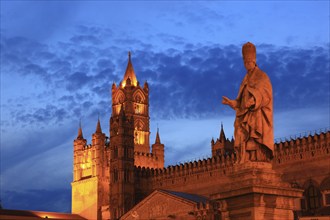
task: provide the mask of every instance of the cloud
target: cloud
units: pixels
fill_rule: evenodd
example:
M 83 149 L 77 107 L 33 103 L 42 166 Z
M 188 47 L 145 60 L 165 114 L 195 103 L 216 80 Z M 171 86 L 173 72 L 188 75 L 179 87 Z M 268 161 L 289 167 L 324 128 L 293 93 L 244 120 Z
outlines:
M 284 19 L 289 24 L 285 26 L 275 13 L 267 14 L 274 5 L 261 11 L 254 5 L 248 4 L 242 7 L 259 13 L 241 14 L 243 8 L 209 2 L 205 5 L 197 2 L 193 7 L 199 10 L 186 10 L 187 2 L 177 7 L 163 3 L 148 5 L 148 12 L 144 4 L 138 4 L 132 9 L 121 4 L 105 3 L 47 3 L 43 2 L 23 3 L 1 1 L 1 94 L 1 198 L 5 208 L 34 209 L 56 211 L 70 211 L 70 182 L 72 178 L 72 142 L 77 134 L 77 128 L 81 119 L 84 136 L 90 141 L 99 115 L 103 130 L 108 135 L 111 100 L 110 90 L 113 82 L 118 84 L 122 78 L 127 64 L 127 52 L 131 49 L 134 68 L 141 85 L 147 80 L 150 88 L 150 104 L 151 130 L 153 137 L 156 130 L 155 122 L 159 122 L 161 138 L 166 148 L 166 165 L 210 154 L 210 139 L 219 135 L 220 121 L 224 122 L 226 136 L 232 136 L 234 111 L 220 103 L 222 94 L 235 99 L 245 72 L 241 56 L 241 41 L 248 38 L 257 42 L 258 64 L 269 76 L 273 84 L 275 116 L 275 137 L 281 137 L 327 126 L 329 121 L 329 44 L 322 45 L 328 38 L 328 25 L 309 12 L 311 8 L 300 4 L 300 12 L 308 12 L 309 21 L 301 19 L 306 13 L 295 14 L 283 13 L 300 19 Z M 308 38 L 319 47 L 308 46 L 301 48 L 276 46 L 272 44 L 259 44 L 263 42 L 277 43 L 285 41 L 291 44 L 305 45 Z M 323 18 L 329 14 L 327 10 L 320 10 L 317 5 L 312 7 Z M 290 11 L 295 5 L 284 6 L 275 4 L 276 9 L 286 8 L 284 12 Z M 301 26 L 295 21 L 308 22 Z M 307 37 L 306 30 L 315 34 Z M 263 22 L 252 22 L 261 17 Z M 317 35 L 319 40 L 309 38 Z M 252 29 L 255 35 L 249 34 Z
M 223 46 L 216 44 L 207 44 L 201 45 L 187 44 L 184 50 L 171 48 L 161 51 L 150 51 L 139 50 L 133 51 L 133 63 L 138 79 L 142 83 L 147 79 L 150 87 L 150 111 L 154 118 L 201 118 L 230 113 L 231 110 L 221 105 L 221 97 L 225 95 L 231 98 L 235 98 L 241 81 L 245 74 L 241 54 L 241 45 L 231 45 Z M 94 43 L 90 44 L 73 43 L 72 40 L 84 30 L 88 39 L 98 39 L 100 34 L 107 31 L 98 27 L 93 27 L 80 26 L 76 35 L 66 42 L 66 49 L 62 50 L 53 46 L 38 43 L 22 38 L 5 38 L 2 42 L 5 52 L 1 54 L 5 59 L 5 74 L 18 72 L 24 75 L 29 75 L 44 81 L 55 92 L 54 98 L 61 100 L 65 107 L 71 106 L 70 110 L 60 110 L 65 116 L 75 114 L 78 110 L 71 105 L 77 104 L 81 106 L 87 99 L 87 97 L 66 103 L 61 97 L 73 94 L 86 93 L 97 102 L 109 102 L 109 92 L 112 82 L 118 83 L 123 76 L 127 61 L 127 57 L 121 54 L 127 53 L 119 48 L 112 48 L 109 56 L 103 56 L 108 46 Z M 258 64 L 269 76 L 273 84 L 275 112 L 284 109 L 318 106 L 325 106 L 329 98 L 329 53 L 328 55 L 329 45 L 322 47 L 313 47 L 304 49 L 298 48 L 279 47 L 272 45 L 263 44 L 257 45 L 258 51 Z M 36 119 L 43 114 L 39 119 L 48 119 L 47 115 L 53 115 L 50 108 L 40 107 L 21 116 L 18 109 L 15 114 L 19 121 L 24 118 Z M 7 50 L 15 54 L 15 59 L 9 57 Z M 173 36 L 163 35 L 162 37 L 171 40 Z M 95 113 L 95 108 L 85 114 Z M 135 41 L 131 44 L 143 44 L 139 41 Z M 35 52 L 31 54 L 32 48 L 36 48 Z M 120 53 L 122 57 L 113 56 Z M 34 59 L 23 58 L 30 56 Z M 58 120 L 61 120 L 58 113 Z
M 235 99 L 241 81 L 245 74 L 240 53 L 240 46 L 232 46 L 222 47 L 218 45 L 211 45 L 200 48 L 194 48 L 187 52 L 176 50 L 169 52 L 144 54 L 143 61 L 148 60 L 144 63 L 154 62 L 149 68 L 136 68 L 138 79 L 146 77 L 150 83 L 151 114 L 155 114 L 159 117 L 177 118 L 184 117 L 205 117 L 217 114 L 227 113 L 226 109 L 220 105 L 221 95 L 226 95 Z M 261 45 L 258 55 L 258 62 L 261 69 L 268 73 L 273 84 L 275 112 L 283 109 L 322 106 L 326 108 L 329 86 L 329 61 L 329 56 L 325 53 L 329 47 L 319 48 L 300 49 L 288 48 L 280 48 L 270 45 Z M 317 63 L 325 62 L 322 65 L 313 66 Z M 317 69 L 317 76 L 314 76 L 314 69 Z M 317 61 L 322 58 L 323 60 Z
M 71 213 L 71 188 L 66 188 L 64 189 L 58 189 L 54 190 L 50 189 L 46 190 L 29 190 L 24 192 L 20 192 L 4 190 L 1 195 L 2 207 L 5 209 L 16 209 L 19 207 L 20 210 L 28 210 L 45 211 L 58 212 Z
M 49 104 L 43 108 L 32 109 L 34 110 L 30 112 L 13 111 L 12 113 L 12 117 L 15 121 L 15 123 L 18 123 L 24 126 L 24 127 L 29 124 L 32 125 L 41 125 L 42 129 L 45 125 L 45 123 L 49 125 L 50 122 L 56 123 L 60 123 L 64 120 L 69 116 L 66 109 L 64 108 L 60 108 L 54 105 Z
M 151 123 L 160 122 L 161 138 L 166 147 L 166 164 L 171 164 L 206 155 L 210 152 L 210 139 L 219 135 L 220 121 L 224 121 L 226 136 L 231 137 L 234 113 L 231 109 L 221 104 L 221 97 L 225 95 L 235 99 L 245 72 L 241 56 L 241 45 L 198 44 L 188 43 L 181 38 L 174 35 L 160 34 L 160 40 L 171 41 L 172 47 L 161 50 L 149 42 L 138 40 L 127 41 L 125 36 L 118 42 L 114 36 L 110 44 L 101 40 L 105 34 L 113 36 L 111 31 L 99 27 L 81 26 L 67 39 L 55 44 L 40 43 L 23 37 L 5 37 L 1 39 L 1 58 L 4 65 L 1 65 L 1 73 L 8 85 L 2 86 L 1 103 L 2 113 L 1 124 L 2 140 L 1 177 L 5 191 L 20 189 L 24 196 L 29 196 L 32 189 L 37 199 L 45 188 L 67 188 L 71 182 L 72 142 L 76 135 L 78 125 L 81 118 L 84 133 L 88 140 L 95 129 L 95 125 L 99 114 L 102 125 L 107 136 L 108 120 L 111 114 L 111 96 L 110 91 L 113 81 L 118 85 L 123 76 L 127 63 L 127 48 L 135 48 L 132 52 L 132 61 L 138 79 L 141 85 L 147 80 L 150 88 L 150 111 Z M 329 119 L 329 46 L 302 48 L 280 47 L 269 44 L 261 44 L 256 46 L 258 51 L 257 60 L 259 67 L 268 74 L 273 84 L 275 117 L 275 129 L 283 128 L 275 132 L 276 138 L 296 133 L 296 127 L 306 130 L 324 127 Z M 301 121 L 301 114 L 307 119 Z M 27 171 L 18 177 L 22 170 Z M 37 178 L 39 184 L 33 184 Z

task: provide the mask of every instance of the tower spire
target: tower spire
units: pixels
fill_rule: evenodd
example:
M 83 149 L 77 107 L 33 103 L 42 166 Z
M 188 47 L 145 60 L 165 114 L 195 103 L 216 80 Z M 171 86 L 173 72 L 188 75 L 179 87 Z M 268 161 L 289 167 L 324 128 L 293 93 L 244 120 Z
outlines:
M 226 138 L 223 127 L 223 123 L 221 121 L 221 126 L 220 137 L 219 138 L 220 142 L 224 142 L 226 139 Z
M 125 87 L 127 83 L 126 82 L 129 78 L 131 85 L 136 86 L 137 86 L 138 83 L 134 70 L 131 60 L 131 53 L 129 50 L 128 55 L 128 62 L 124 77 L 122 81 L 122 86 Z
M 155 144 L 161 144 L 159 133 L 159 128 L 157 128 L 157 132 L 155 142 Z
M 96 128 L 96 132 L 94 133 L 102 133 L 101 125 L 100 124 L 100 120 L 98 116 L 98 120 Z
M 81 120 L 80 120 L 78 132 L 77 139 L 83 139 L 83 135 L 81 123 Z

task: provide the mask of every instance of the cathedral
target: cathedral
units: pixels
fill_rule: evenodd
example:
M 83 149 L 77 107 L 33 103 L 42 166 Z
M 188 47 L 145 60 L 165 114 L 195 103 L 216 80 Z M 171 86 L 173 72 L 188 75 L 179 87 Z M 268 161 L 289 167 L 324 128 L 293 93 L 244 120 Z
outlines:
M 149 87 L 147 81 L 141 86 L 136 76 L 129 53 L 126 71 L 121 82 L 117 85 L 112 84 L 112 113 L 110 119 L 109 137 L 104 133 L 98 119 L 95 131 L 89 145 L 83 135 L 81 125 L 74 143 L 72 195 L 72 213 L 87 219 L 190 219 L 228 220 L 249 219 L 312 219 L 311 215 L 319 217 L 316 219 L 329 219 L 330 209 L 330 131 L 315 133 L 274 144 L 274 156 L 270 162 L 254 162 L 238 163 L 238 153 L 234 147 L 234 140 L 226 137 L 223 126 L 220 127 L 219 137 L 215 140 L 211 140 L 210 150 L 212 157 L 205 159 L 182 164 L 164 167 L 165 158 L 164 145 L 161 141 L 159 132 L 157 130 L 156 139 L 150 144 L 149 105 Z

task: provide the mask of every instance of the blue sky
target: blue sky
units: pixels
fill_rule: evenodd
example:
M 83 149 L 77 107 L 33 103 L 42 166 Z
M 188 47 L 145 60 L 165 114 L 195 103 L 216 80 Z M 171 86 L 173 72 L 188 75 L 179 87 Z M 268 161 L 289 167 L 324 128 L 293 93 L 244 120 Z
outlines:
M 5 208 L 70 212 L 70 183 L 72 179 L 72 146 L 81 118 L 84 135 L 89 141 L 100 116 L 102 129 L 108 135 L 111 102 L 110 89 L 113 82 L 120 83 L 127 64 L 127 52 L 132 50 L 132 60 L 138 80 L 142 83 L 147 80 L 150 86 L 151 143 L 154 141 L 157 123 L 160 129 L 161 140 L 166 146 L 165 160 L 167 165 L 203 157 L 210 154 L 210 139 L 218 137 L 221 121 L 228 138 L 233 134 L 234 111 L 221 104 L 221 95 L 235 98 L 245 72 L 241 56 L 241 46 L 249 40 L 257 46 L 257 63 L 269 76 L 273 84 L 274 98 L 274 126 L 276 139 L 329 127 L 329 72 L 329 1 L 159 1 L 95 1 L 1 1 L 1 45 L 1 202 Z

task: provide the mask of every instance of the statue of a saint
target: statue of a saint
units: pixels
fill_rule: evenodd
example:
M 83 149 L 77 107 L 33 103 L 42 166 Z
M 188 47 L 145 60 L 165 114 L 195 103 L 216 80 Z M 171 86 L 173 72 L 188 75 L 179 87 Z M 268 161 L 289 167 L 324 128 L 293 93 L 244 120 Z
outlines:
M 243 162 L 248 160 L 253 161 L 270 161 L 273 156 L 274 143 L 273 130 L 273 106 L 272 85 L 267 75 L 259 69 L 256 63 L 256 48 L 252 43 L 248 42 L 242 46 L 242 53 L 245 67 L 247 72 L 240 86 L 237 98 L 233 101 L 223 95 L 222 103 L 228 105 L 236 111 L 236 117 L 234 125 L 234 136 L 235 138 L 234 147 L 240 149 L 240 161 Z

